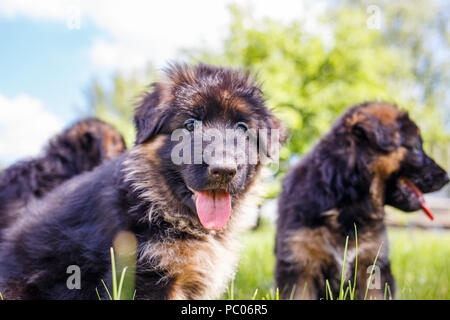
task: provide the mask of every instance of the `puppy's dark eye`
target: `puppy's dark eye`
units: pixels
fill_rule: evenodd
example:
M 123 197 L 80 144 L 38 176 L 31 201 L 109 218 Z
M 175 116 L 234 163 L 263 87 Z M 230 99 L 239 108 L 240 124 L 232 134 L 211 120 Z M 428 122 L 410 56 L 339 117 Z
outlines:
M 185 121 L 183 125 L 186 130 L 190 131 L 194 131 L 196 124 L 196 119 L 190 118 Z
M 422 147 L 421 143 L 417 143 L 419 144 L 411 145 L 405 145 L 406 149 L 412 151 L 419 151 L 423 148 Z
M 242 122 L 238 122 L 236 126 L 236 129 L 241 130 L 244 132 L 246 132 L 248 129 L 248 125 L 246 123 Z

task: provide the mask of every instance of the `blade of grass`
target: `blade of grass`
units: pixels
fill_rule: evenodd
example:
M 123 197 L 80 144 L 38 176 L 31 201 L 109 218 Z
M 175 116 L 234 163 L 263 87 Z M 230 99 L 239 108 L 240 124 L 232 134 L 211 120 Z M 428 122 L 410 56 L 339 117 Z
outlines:
M 358 256 L 358 237 L 356 224 L 354 224 L 355 234 L 355 266 L 353 288 L 351 295 L 351 299 L 354 300 L 355 295 L 355 291 L 357 282 L 357 274 Z
M 387 294 L 387 283 L 386 281 L 385 286 L 383 300 L 386 300 Z
M 125 274 L 127 270 L 128 267 L 124 267 L 122 271 L 121 277 L 119 283 L 118 291 L 118 295 L 117 299 L 119 300 L 121 299 L 123 283 L 124 282 Z
M 371 284 L 372 277 L 376 264 L 377 260 L 381 250 L 383 244 L 382 242 L 379 248 L 376 256 L 374 260 L 374 262 L 372 266 L 371 272 L 370 272 L 368 280 L 366 284 L 366 289 L 364 297 L 364 300 L 366 300 L 368 292 L 369 286 L 370 282 Z
M 97 287 L 95 289 L 97 296 L 99 300 L 102 300 L 99 294 Z
M 117 286 L 116 269 L 114 253 L 114 250 L 111 246 L 110 251 L 111 257 L 112 275 L 112 285 L 113 299 L 116 300 L 117 298 Z
M 326 300 L 328 300 L 328 295 L 330 296 L 330 300 L 333 300 L 333 297 L 331 289 L 327 278 L 326 283 Z
M 304 298 L 306 293 L 307 287 L 307 282 L 305 282 L 305 284 L 303 288 L 302 296 L 301 296 L 303 300 Z
M 251 300 L 256 300 L 256 299 L 258 292 L 258 288 L 257 288 L 254 293 Z
M 0 300 L 4 300 L 2 293 L 0 291 Z
M 228 300 L 234 300 L 234 277 L 231 282 L 229 288 L 228 286 L 228 291 L 227 296 L 228 294 Z
M 392 300 L 392 293 L 389 285 L 387 283 L 387 287 L 389 296 L 389 300 Z
M 110 299 L 111 301 L 112 299 L 111 295 L 103 279 L 101 281 Z
M 296 288 L 296 284 L 294 284 L 291 291 L 289 298 L 289 300 L 293 300 L 295 293 Z
M 345 245 L 343 262 L 341 276 L 341 280 L 339 292 L 339 300 L 343 300 L 344 293 L 343 289 L 345 280 L 345 274 L 346 260 L 348 245 L 348 241 L 349 237 L 347 235 Z
M 350 295 L 351 298 L 352 290 L 352 285 L 350 280 L 348 280 L 348 285 L 344 293 L 343 301 L 344 300 L 348 299 L 347 298 L 347 295 Z

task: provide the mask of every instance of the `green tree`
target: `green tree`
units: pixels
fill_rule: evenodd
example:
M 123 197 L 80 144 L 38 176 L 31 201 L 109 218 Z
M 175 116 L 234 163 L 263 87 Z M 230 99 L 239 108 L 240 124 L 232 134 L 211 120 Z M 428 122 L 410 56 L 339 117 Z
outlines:
M 97 117 L 110 123 L 116 127 L 123 135 L 129 147 L 134 143 L 135 135 L 135 129 L 133 123 L 133 118 L 134 108 L 141 94 L 148 89 L 148 85 L 157 78 L 157 73 L 152 66 L 148 66 L 144 72 L 137 72 L 125 75 L 118 72 L 113 76 L 111 88 L 103 84 L 96 80 L 92 81 L 88 89 L 88 102 L 93 114 Z
M 233 16 L 230 34 L 225 43 L 225 51 L 215 54 L 200 52 L 192 56 L 198 60 L 243 67 L 258 72 L 270 105 L 291 131 L 291 139 L 282 155 L 286 159 L 293 153 L 304 154 L 318 138 L 322 134 L 329 129 L 330 125 L 347 106 L 369 100 L 384 100 L 396 103 L 411 112 L 413 117 L 420 118 L 426 138 L 433 141 L 442 141 L 447 139 L 439 109 L 429 104 L 426 109 L 423 103 L 410 94 L 412 87 L 417 84 L 415 56 L 406 52 L 398 47 L 388 45 L 384 34 L 378 30 L 371 30 L 366 27 L 367 15 L 364 8 L 356 8 L 349 6 L 332 10 L 321 20 L 323 29 L 330 32 L 331 36 L 325 39 L 318 34 L 307 33 L 299 20 L 284 24 L 270 19 L 254 20 L 250 13 L 237 6 L 232 6 L 230 10 Z
M 426 148 L 446 150 L 450 139 L 444 121 L 447 110 L 439 105 L 448 78 L 447 61 L 440 62 L 420 39 L 425 35 L 438 35 L 442 40 L 440 46 L 448 46 L 448 28 L 443 28 L 443 18 L 436 22 L 440 6 L 428 6 L 423 0 L 416 6 L 407 6 L 402 2 L 379 1 L 385 20 L 382 29 L 371 29 L 367 27 L 368 14 L 366 10 L 369 2 L 362 0 L 344 1 L 342 6 L 329 6 L 326 15 L 320 18 L 316 32 L 308 31 L 301 20 L 284 23 L 268 19 L 252 18 L 251 9 L 234 5 L 229 10 L 232 18 L 228 36 L 220 52 L 213 52 L 208 48 L 192 48 L 184 51 L 191 62 L 203 61 L 211 63 L 239 67 L 257 73 L 268 100 L 268 104 L 283 121 L 290 131 L 290 140 L 282 150 L 282 172 L 287 168 L 288 160 L 293 154 L 301 155 L 307 152 L 320 136 L 329 129 L 332 122 L 350 105 L 370 100 L 383 100 L 395 103 L 409 111 L 412 117 L 418 121 L 426 142 Z M 119 74 L 115 76 L 113 90 L 105 90 L 97 83 L 93 83 L 91 102 L 96 115 L 117 125 L 124 133 L 129 143 L 133 141 L 134 132 L 131 125 L 132 111 L 132 99 L 142 92 L 146 84 L 158 78 L 153 68 L 149 68 L 146 77 L 126 77 Z

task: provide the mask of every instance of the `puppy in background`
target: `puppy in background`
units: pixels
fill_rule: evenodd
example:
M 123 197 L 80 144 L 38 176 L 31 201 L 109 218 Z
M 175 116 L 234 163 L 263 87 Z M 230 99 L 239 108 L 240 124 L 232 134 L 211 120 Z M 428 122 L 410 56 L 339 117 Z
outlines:
M 0 231 L 16 220 L 29 202 L 35 199 L 40 199 L 56 187 L 60 185 L 65 181 L 83 172 L 91 170 L 107 159 L 113 158 L 125 151 L 126 147 L 124 140 L 121 135 L 115 128 L 104 122 L 93 118 L 89 118 L 76 123 L 52 139 L 45 148 L 42 155 L 36 158 L 21 161 L 5 169 L 0 172 Z
M 449 181 L 448 174 L 424 152 L 419 129 L 406 113 L 387 103 L 373 102 L 352 107 L 336 122 L 331 130 L 303 160 L 288 173 L 284 180 L 282 193 L 279 199 L 279 213 L 276 240 L 276 283 L 285 298 L 306 299 L 326 298 L 326 281 L 328 279 L 333 296 L 338 296 L 346 237 L 349 236 L 345 281 L 353 280 L 355 257 L 355 224 L 358 238 L 357 285 L 358 297 L 363 299 L 369 274 L 367 271 L 374 262 L 377 252 L 383 243 L 377 263 L 381 274 L 381 288 L 369 290 L 369 298 L 383 298 L 386 283 L 394 296 L 394 280 L 391 273 L 384 217 L 384 205 L 390 205 L 404 211 L 428 210 L 424 204 L 422 194 L 439 190 Z

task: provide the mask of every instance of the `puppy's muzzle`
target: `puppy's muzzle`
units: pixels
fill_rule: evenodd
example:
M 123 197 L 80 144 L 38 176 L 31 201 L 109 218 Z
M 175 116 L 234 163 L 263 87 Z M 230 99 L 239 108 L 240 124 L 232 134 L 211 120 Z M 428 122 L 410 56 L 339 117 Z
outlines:
M 227 184 L 231 182 L 235 176 L 237 171 L 237 166 L 233 163 L 229 162 L 227 163 L 219 164 L 215 164 L 209 165 L 208 169 L 208 173 L 210 181 L 213 183 Z

